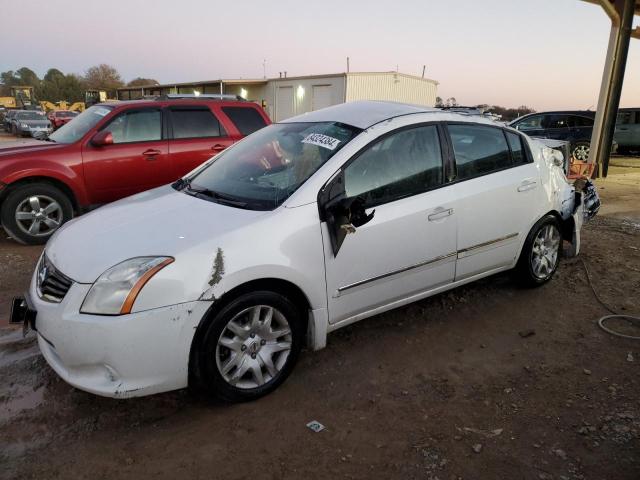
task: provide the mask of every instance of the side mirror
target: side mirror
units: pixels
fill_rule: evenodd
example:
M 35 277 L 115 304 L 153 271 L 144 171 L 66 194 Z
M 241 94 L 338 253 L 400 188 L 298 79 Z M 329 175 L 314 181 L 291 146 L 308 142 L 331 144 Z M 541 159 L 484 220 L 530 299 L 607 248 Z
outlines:
M 347 235 L 355 233 L 357 228 L 362 226 L 372 220 L 375 214 L 375 210 L 368 214 L 366 213 L 363 199 L 359 197 L 353 198 L 340 197 L 326 205 L 326 219 L 329 230 L 333 253 L 336 255 L 341 247 Z
M 94 135 L 91 140 L 92 145 L 99 147 L 103 147 L 108 145 L 112 145 L 114 142 L 112 133 L 109 131 L 103 130 Z

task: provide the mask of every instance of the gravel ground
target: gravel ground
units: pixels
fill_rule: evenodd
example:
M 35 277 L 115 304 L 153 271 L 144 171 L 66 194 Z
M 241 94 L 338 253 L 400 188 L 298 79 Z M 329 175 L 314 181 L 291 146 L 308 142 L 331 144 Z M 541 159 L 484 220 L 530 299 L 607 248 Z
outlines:
M 536 290 L 517 289 L 506 275 L 498 275 L 350 326 L 331 335 L 326 350 L 305 353 L 290 379 L 274 394 L 250 404 L 225 405 L 182 391 L 129 400 L 104 399 L 71 388 L 55 375 L 39 354 L 31 336 L 23 339 L 15 329 L 0 328 L 0 479 L 217 478 L 321 478 L 484 479 L 507 478 L 542 479 L 640 479 L 640 342 L 613 337 L 599 330 L 595 321 L 607 312 L 594 297 L 585 274 L 584 261 L 603 300 L 617 311 L 640 314 L 640 169 L 612 167 L 609 178 L 598 183 L 603 201 L 602 213 L 583 230 L 583 251 L 579 259 L 564 260 L 552 282 Z M 0 243 L 0 320 L 6 322 L 10 296 L 25 290 L 40 248 L 20 246 L 2 236 Z M 313 419 L 325 424 L 326 430 L 316 434 L 304 426 Z

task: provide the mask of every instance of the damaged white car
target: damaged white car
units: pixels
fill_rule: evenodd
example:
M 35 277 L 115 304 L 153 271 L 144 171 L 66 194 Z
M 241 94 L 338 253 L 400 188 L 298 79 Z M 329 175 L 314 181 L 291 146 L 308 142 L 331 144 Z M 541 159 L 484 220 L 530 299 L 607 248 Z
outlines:
M 557 269 L 563 239 L 573 244 L 572 251 L 577 255 L 584 215 L 582 194 L 564 179 L 561 155 L 515 130 L 480 117 L 386 102 L 354 102 L 324 109 L 269 126 L 249 136 L 177 182 L 110 204 L 63 226 L 49 241 L 35 272 L 26 298 L 15 301 L 13 316 L 32 324 L 45 359 L 65 381 L 83 390 L 110 397 L 139 396 L 197 385 L 228 401 L 252 400 L 274 390 L 290 374 L 304 345 L 317 350 L 325 346 L 328 333 L 362 319 L 502 271 L 513 270 L 520 281 L 531 286 L 545 284 Z

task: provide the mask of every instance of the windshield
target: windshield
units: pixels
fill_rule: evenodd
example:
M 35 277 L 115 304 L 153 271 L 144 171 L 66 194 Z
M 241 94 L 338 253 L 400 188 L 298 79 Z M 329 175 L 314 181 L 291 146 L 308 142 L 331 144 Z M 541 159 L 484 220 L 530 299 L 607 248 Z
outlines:
M 35 111 L 28 111 L 26 112 L 20 112 L 16 114 L 16 118 L 20 120 L 44 120 L 44 116 L 42 114 Z
M 321 123 L 291 123 L 275 124 L 260 130 L 244 139 L 230 150 L 218 156 L 214 162 L 185 181 L 177 183 L 177 189 L 181 186 L 189 193 L 203 195 L 214 201 L 244 208 L 259 210 L 270 210 L 276 208 L 285 200 L 317 170 L 360 132 L 357 128 L 337 123 L 325 122 Z
M 72 143 L 78 140 L 82 137 L 92 128 L 105 116 L 111 111 L 113 107 L 101 105 L 95 105 L 86 110 L 75 118 L 73 122 L 67 123 L 55 132 L 49 136 L 49 139 L 59 143 Z
M 57 113 L 56 111 L 56 116 L 61 117 L 73 117 L 77 115 L 77 113 L 76 112 L 66 111 L 58 111 Z

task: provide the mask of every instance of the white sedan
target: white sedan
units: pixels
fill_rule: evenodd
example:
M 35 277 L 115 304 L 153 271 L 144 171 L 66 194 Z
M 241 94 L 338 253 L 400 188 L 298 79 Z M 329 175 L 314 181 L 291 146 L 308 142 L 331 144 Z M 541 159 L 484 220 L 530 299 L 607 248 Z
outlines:
M 304 345 L 315 350 L 325 347 L 327 334 L 351 323 L 502 271 L 514 270 L 518 279 L 531 287 L 546 283 L 556 272 L 563 239 L 573 244 L 573 254 L 577 254 L 583 215 L 581 196 L 565 179 L 557 153 L 515 130 L 480 117 L 394 103 L 357 101 L 306 114 L 260 130 L 176 182 L 114 203 L 67 223 L 48 242 L 25 299 L 42 353 L 53 369 L 70 384 L 94 394 L 119 398 L 145 395 L 196 385 L 227 401 L 253 400 L 275 389 L 290 374 Z

